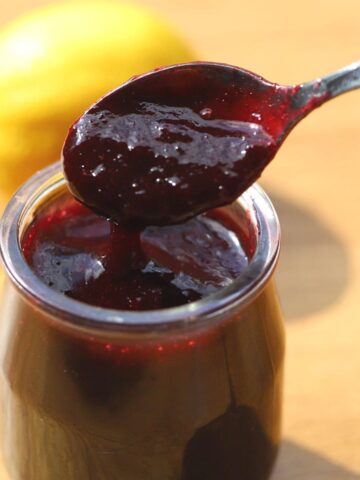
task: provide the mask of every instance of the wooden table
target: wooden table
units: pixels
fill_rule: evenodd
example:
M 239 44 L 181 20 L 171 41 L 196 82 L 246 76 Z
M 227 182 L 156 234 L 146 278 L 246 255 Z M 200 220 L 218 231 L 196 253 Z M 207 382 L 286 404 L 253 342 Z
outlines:
M 278 272 L 278 284 L 286 319 L 287 333 L 287 357 L 284 430 L 284 443 L 272 480 L 360 480 L 360 205 L 360 90 L 337 99 L 315 112 L 291 134 L 273 164 L 263 176 L 262 183 L 271 195 L 278 210 L 283 228 L 283 251 Z M 329 72 L 360 58 L 360 0 L 303 0 L 297 3 L 283 0 L 241 2 L 237 0 L 182 0 L 178 2 L 166 0 L 141 0 L 144 4 L 156 8 L 179 28 L 197 50 L 199 59 L 216 60 L 240 65 L 281 83 L 298 83 Z M 0 22 L 33 4 L 46 3 L 42 0 L 13 0 L 2 9 Z

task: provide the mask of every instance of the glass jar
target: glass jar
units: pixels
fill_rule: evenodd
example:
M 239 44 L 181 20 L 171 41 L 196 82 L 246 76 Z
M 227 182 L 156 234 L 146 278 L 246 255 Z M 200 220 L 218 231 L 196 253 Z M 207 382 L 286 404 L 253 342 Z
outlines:
M 279 224 L 270 201 L 258 186 L 253 186 L 236 202 L 227 208 L 244 232 L 252 256 L 248 267 L 231 285 L 201 300 L 181 307 L 145 312 L 118 311 L 96 307 L 73 300 L 49 288 L 34 274 L 22 256 L 20 244 L 23 233 L 39 209 L 67 190 L 58 163 L 35 175 L 14 195 L 5 212 L 1 226 L 1 251 L 7 275 L 1 308 L 0 347 L 2 420 L 2 450 L 11 480 L 264 480 L 270 475 L 280 440 L 284 343 L 283 325 L 272 276 L 279 252 Z

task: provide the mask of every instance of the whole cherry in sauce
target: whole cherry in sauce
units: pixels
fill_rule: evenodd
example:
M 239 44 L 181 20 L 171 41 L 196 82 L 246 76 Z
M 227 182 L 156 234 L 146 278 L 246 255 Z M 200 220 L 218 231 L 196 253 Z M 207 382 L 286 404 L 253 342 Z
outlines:
M 274 156 L 288 133 L 302 118 L 325 101 L 342 93 L 360 86 L 360 62 L 321 79 L 295 86 L 283 86 L 269 82 L 257 75 L 237 67 L 221 64 L 199 62 L 166 67 L 132 79 L 94 104 L 71 128 L 63 148 L 64 170 L 71 190 L 75 197 L 92 209 L 120 224 L 143 226 L 180 223 L 206 210 L 232 202 L 255 181 Z

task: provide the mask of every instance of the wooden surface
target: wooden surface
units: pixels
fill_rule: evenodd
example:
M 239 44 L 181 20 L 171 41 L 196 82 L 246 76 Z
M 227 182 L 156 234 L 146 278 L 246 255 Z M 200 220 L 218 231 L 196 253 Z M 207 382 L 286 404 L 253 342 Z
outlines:
M 359 208 L 360 192 L 360 90 L 332 101 L 306 119 L 289 137 L 274 162 L 264 175 L 262 181 L 278 209 L 283 230 L 283 251 L 278 272 L 278 283 L 287 325 L 287 357 L 283 448 L 272 480 L 360 480 L 360 221 Z M 177 2 L 166 0 L 142 0 L 144 4 L 156 8 L 184 34 L 197 51 L 199 59 L 218 60 L 243 66 L 279 83 L 299 83 L 313 78 L 360 59 L 360 0 L 305 0 L 294 2 L 281 0 L 242 2 L 238 0 L 182 0 Z M 1 7 L 0 23 L 32 5 L 46 2 L 13 0 Z

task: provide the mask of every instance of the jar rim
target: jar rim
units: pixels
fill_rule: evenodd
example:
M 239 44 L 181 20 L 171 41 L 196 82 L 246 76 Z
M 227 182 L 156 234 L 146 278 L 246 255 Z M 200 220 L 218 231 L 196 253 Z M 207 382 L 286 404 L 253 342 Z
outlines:
M 235 308 L 244 308 L 257 296 L 273 272 L 278 258 L 280 246 L 280 226 L 276 212 L 269 198 L 261 187 L 254 184 L 236 201 L 244 203 L 256 225 L 257 236 L 256 249 L 248 265 L 238 277 L 229 285 L 201 299 L 186 305 L 157 310 L 137 311 L 114 310 L 86 304 L 66 296 L 48 287 L 32 270 L 23 256 L 20 245 L 19 234 L 22 222 L 30 206 L 48 194 L 49 190 L 65 183 L 60 161 L 34 174 L 13 196 L 6 207 L 0 225 L 0 246 L 2 259 L 9 277 L 23 296 L 37 308 L 44 310 L 56 321 L 79 330 L 90 330 L 106 332 L 147 330 L 154 332 L 182 329 L 198 328 L 205 323 L 212 322 Z

